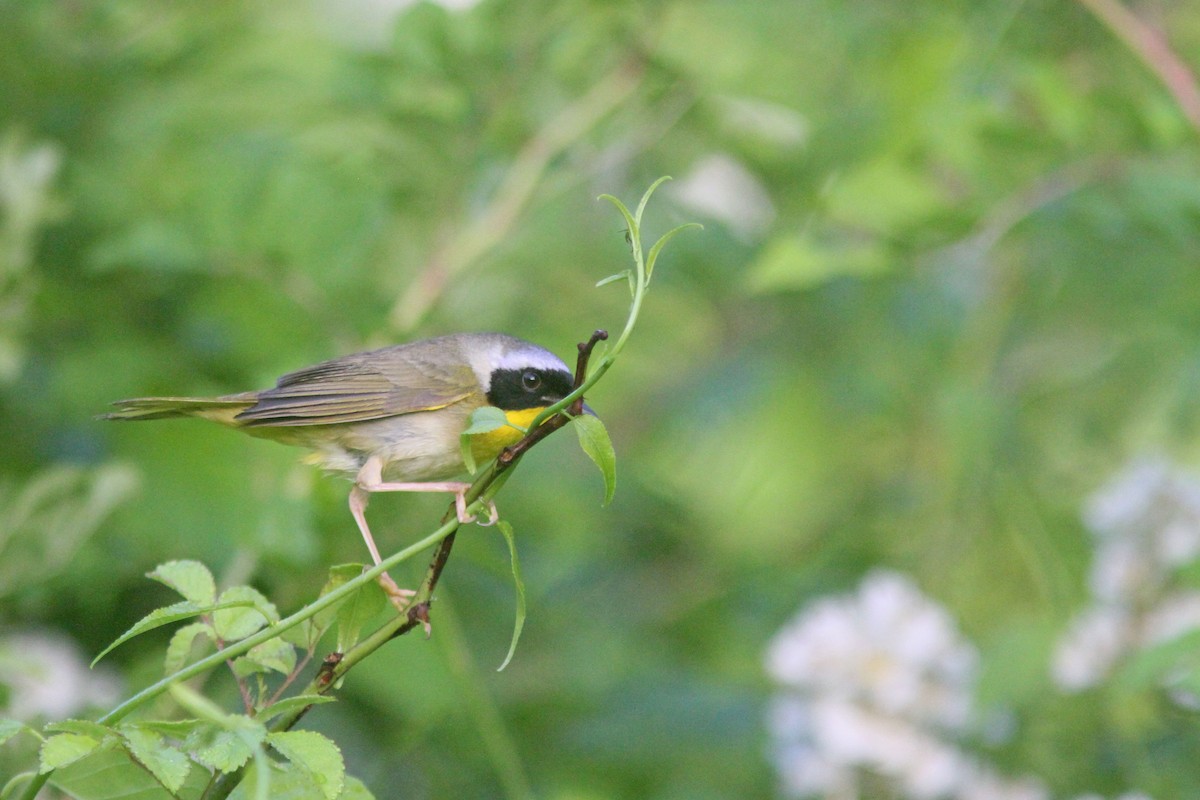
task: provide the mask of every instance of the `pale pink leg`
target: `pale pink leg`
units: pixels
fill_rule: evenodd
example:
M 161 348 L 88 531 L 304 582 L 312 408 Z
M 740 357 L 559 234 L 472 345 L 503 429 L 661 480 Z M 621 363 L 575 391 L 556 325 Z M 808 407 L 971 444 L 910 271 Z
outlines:
M 365 517 L 365 512 L 371 492 L 445 492 L 454 494 L 457 516 L 460 522 L 464 524 L 476 521 L 476 517 L 469 516 L 466 510 L 465 493 L 471 484 L 459 482 L 383 482 L 382 477 L 382 464 L 378 458 L 370 457 L 359 472 L 349 497 L 349 506 L 375 564 L 382 562 Z M 401 589 L 385 572 L 378 580 L 398 610 L 403 611 L 411 597 L 416 593 L 411 590 Z M 492 525 L 498 520 L 498 512 L 493 502 L 488 502 L 489 521 L 480 525 Z
M 370 497 L 366 491 L 355 485 L 351 491 L 349 499 L 349 506 L 375 564 L 381 563 L 381 558 L 366 521 L 364 512 Z M 392 603 L 401 612 L 405 610 L 411 597 L 416 594 L 413 590 L 401 589 L 388 574 L 385 572 L 379 576 L 378 581 Z

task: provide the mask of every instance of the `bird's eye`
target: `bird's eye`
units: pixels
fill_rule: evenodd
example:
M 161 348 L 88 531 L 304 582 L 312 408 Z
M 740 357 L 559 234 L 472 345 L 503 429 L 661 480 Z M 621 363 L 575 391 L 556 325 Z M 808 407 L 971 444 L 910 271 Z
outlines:
M 523 373 L 522 378 L 522 386 L 528 391 L 536 391 L 540 386 L 542 381 L 541 376 L 536 372 L 531 370 Z

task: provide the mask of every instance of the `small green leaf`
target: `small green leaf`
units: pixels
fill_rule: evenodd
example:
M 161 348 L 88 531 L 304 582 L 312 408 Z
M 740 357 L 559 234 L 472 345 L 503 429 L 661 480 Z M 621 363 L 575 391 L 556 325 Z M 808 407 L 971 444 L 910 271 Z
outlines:
M 599 418 L 591 415 L 581 415 L 572 421 L 577 433 L 581 447 L 601 471 L 605 485 L 604 505 L 610 503 L 615 493 L 616 479 L 616 461 L 614 449 L 606 428 Z
M 121 733 L 124 745 L 131 756 L 148 771 L 172 794 L 177 794 L 188 776 L 192 763 L 185 754 L 165 740 L 163 736 L 156 731 L 136 725 L 121 726 Z
M 93 752 L 100 744 L 100 740 L 86 735 L 75 733 L 62 733 L 47 738 L 43 743 L 40 750 L 40 764 L 39 771 L 43 774 L 75 762 Z
M 627 269 L 620 272 L 609 276 L 596 282 L 595 287 L 599 288 L 612 283 L 622 280 L 628 280 L 632 274 L 631 270 Z
M 498 520 L 496 526 L 504 537 L 510 553 L 511 566 L 516 592 L 516 610 L 514 628 L 507 655 L 497 671 L 502 671 L 510 662 L 514 655 L 522 631 L 526 616 L 526 599 L 525 590 L 516 549 L 514 532 L 510 524 L 504 520 Z
M 212 769 L 228 773 L 241 768 L 247 763 L 266 736 L 266 730 L 259 721 L 238 715 L 230 715 L 222 722 L 201 725 L 185 742 L 185 746 L 196 761 Z
M 178 629 L 173 635 L 168 645 L 164 662 L 165 674 L 173 674 L 185 665 L 195 639 L 202 635 L 213 641 L 215 637 L 215 632 L 210 624 L 206 622 L 200 621 L 189 624 Z
M 663 248 L 672 238 L 683 231 L 694 228 L 702 230 L 703 226 L 698 223 L 691 222 L 676 227 L 661 236 L 651 247 L 647 256 L 646 265 L 646 278 L 648 282 L 652 275 L 657 258 Z
M 191 560 L 177 560 L 160 564 L 146 576 L 175 590 L 187 600 L 199 606 L 211 605 L 215 602 L 216 594 L 215 582 L 211 573 L 203 563 Z
M 619 199 L 612 195 L 608 194 L 602 194 L 597 198 L 601 200 L 606 200 L 614 206 L 625 219 L 627 226 L 627 240 L 632 250 L 636 254 L 640 254 L 641 247 L 639 226 L 638 222 L 623 203 Z
M 234 586 L 222 592 L 219 599 L 223 603 L 237 603 L 238 607 L 232 607 L 214 613 L 213 622 L 217 635 L 225 642 L 237 641 L 252 635 L 268 624 L 280 621 L 276 607 L 258 591 L 248 586 Z
M 473 411 L 469 419 L 469 426 L 462 432 L 467 435 L 472 435 L 490 432 L 502 428 L 511 426 L 504 411 L 494 406 L 481 406 Z
M 289 761 L 310 776 L 327 800 L 334 800 L 341 794 L 345 779 L 345 769 L 342 754 L 334 742 L 321 734 L 310 731 L 288 731 L 271 733 L 266 741 Z
M 274 638 L 252 648 L 247 654 L 234 660 L 233 664 L 235 672 L 241 677 L 261 672 L 275 671 L 285 675 L 289 674 L 295 666 L 297 658 L 295 650 L 293 646 L 279 638 Z
M 475 461 L 471 441 L 470 434 L 465 432 L 460 435 L 460 451 L 462 459 L 468 473 L 473 476 L 477 473 L 477 465 Z
M 313 705 L 335 702 L 335 698 L 328 696 L 307 694 L 292 696 L 281 700 L 261 710 L 255 719 L 266 722 L 288 713 Z
M 638 226 L 640 226 L 644 211 L 651 197 L 660 185 L 673 179 L 670 176 L 664 175 L 651 184 L 645 192 L 639 202 L 634 217 Z
M 338 625 L 337 650 L 344 653 L 357 642 L 362 627 L 387 605 L 387 596 L 378 582 L 372 581 L 364 585 L 339 606 L 337 614 Z
M 26 729 L 25 724 L 17 720 L 8 718 L 0 718 L 0 745 L 6 742 L 17 734 Z
M 100 741 L 114 732 L 114 730 L 97 722 L 89 720 L 66 720 L 46 725 L 46 731 L 57 733 L 71 733 L 89 737 Z
M 183 720 L 146 720 L 135 723 L 137 727 L 147 730 L 151 730 L 170 738 L 182 741 L 193 734 L 207 723 L 197 719 L 185 719 Z
M 253 604 L 240 600 L 200 606 L 185 600 L 166 607 L 157 609 L 140 620 L 96 656 L 91 664 L 92 668 L 106 655 L 121 644 L 136 636 L 159 627 L 203 614 L 218 612 L 225 609 L 245 607 Z

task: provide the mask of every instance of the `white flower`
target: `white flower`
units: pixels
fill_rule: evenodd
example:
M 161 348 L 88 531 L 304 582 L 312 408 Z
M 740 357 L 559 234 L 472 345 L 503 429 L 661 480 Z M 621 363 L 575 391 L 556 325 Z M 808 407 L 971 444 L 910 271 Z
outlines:
M 1118 659 L 1128 650 L 1133 632 L 1130 614 L 1117 606 L 1099 606 L 1088 610 L 1076 618 L 1057 646 L 1052 665 L 1052 675 L 1060 687 L 1069 691 L 1079 691 L 1098 684 L 1105 679 Z
M 754 239 L 768 228 L 775 218 L 776 211 L 768 193 L 760 181 L 735 159 L 725 154 L 711 154 L 700 159 L 683 178 L 670 186 L 669 191 L 676 200 L 689 209 L 726 224 L 735 234 L 744 239 Z
M 1043 800 L 1047 792 L 1035 781 L 1012 782 L 1000 777 L 945 737 L 964 730 L 972 717 L 971 699 L 977 676 L 978 653 L 958 632 L 948 613 L 919 592 L 908 578 L 894 573 L 870 573 L 855 594 L 820 600 L 796 616 L 772 641 L 766 657 L 767 670 L 784 687 L 768 715 L 768 727 L 775 744 L 773 752 L 784 789 L 796 797 L 854 798 L 868 788 L 860 785 L 865 777 L 884 778 L 901 796 L 915 800 L 966 798 L 973 800 Z
M 776 636 L 767 653 L 767 671 L 781 683 L 827 695 L 859 699 L 868 707 L 918 722 L 960 730 L 967 724 L 978 659 L 974 648 L 962 640 L 948 614 L 923 596 L 907 578 L 893 573 L 877 572 L 866 577 L 857 595 L 822 600 L 799 615 Z
M 91 671 L 80 649 L 74 641 L 58 633 L 43 630 L 8 634 L 0 638 L 0 680 L 8 689 L 8 707 L 0 707 L 0 715 L 26 721 L 39 718 L 59 720 L 75 716 L 91 707 L 111 705 L 119 699 L 120 685 L 115 676 L 102 669 Z

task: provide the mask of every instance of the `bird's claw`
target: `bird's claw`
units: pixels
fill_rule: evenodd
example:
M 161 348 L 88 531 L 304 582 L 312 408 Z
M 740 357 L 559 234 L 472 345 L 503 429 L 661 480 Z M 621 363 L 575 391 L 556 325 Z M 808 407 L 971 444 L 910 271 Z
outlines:
M 479 515 L 468 514 L 464 495 L 458 494 L 456 497 L 456 510 L 458 519 L 461 524 L 466 524 L 475 523 L 485 527 L 493 525 L 499 520 L 499 514 L 494 501 L 490 500 L 486 501 L 487 505 L 488 517 L 487 522 L 479 521 Z

